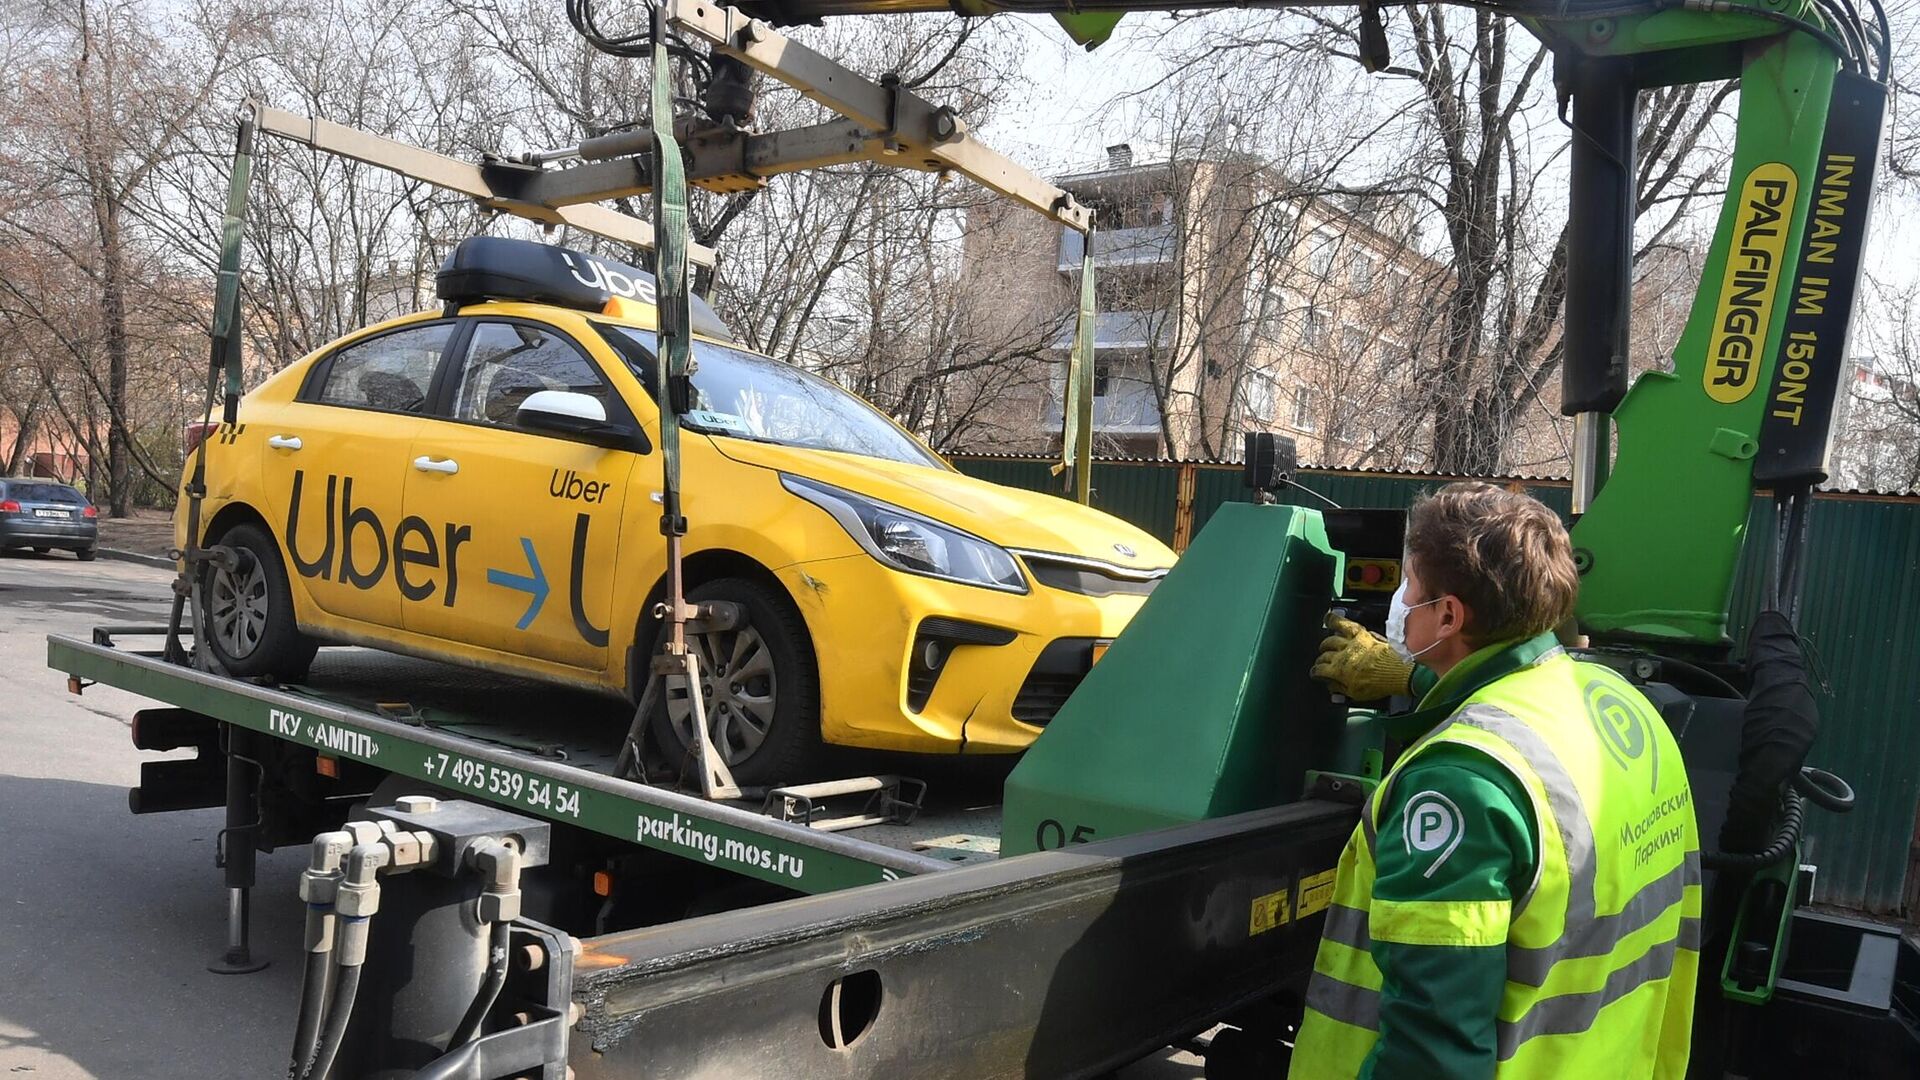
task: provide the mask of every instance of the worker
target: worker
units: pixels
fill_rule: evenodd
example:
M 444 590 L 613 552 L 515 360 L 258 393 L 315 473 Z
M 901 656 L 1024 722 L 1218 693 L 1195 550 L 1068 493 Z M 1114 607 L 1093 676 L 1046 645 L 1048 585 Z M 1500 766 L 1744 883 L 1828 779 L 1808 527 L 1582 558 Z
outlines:
M 1487 483 L 1453 483 L 1418 501 L 1409 514 L 1401 592 L 1387 623 L 1391 641 L 1341 627 L 1325 643 L 1313 673 L 1356 701 L 1419 690 L 1418 710 L 1400 719 L 1408 746 L 1371 796 L 1339 863 L 1289 1075 L 1300 1080 L 1525 1077 L 1682 1077 L 1686 1071 L 1699 945 L 1699 856 L 1694 810 L 1676 742 L 1649 701 L 1610 668 L 1570 659 L 1551 632 L 1571 615 L 1579 583 L 1567 534 L 1556 515 L 1536 500 Z

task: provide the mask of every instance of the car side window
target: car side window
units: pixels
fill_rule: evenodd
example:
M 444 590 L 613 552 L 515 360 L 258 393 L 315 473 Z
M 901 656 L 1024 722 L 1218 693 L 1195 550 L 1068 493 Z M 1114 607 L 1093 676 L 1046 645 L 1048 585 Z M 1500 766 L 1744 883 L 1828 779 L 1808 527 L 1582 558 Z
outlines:
M 341 349 L 330 358 L 326 374 L 312 399 L 329 404 L 404 413 L 426 413 L 434 374 L 455 326 L 451 323 L 438 323 L 389 333 Z
M 529 323 L 483 322 L 475 325 L 455 395 L 454 419 L 513 427 L 519 406 L 531 395 L 542 390 L 568 391 L 594 397 L 613 416 L 612 388 L 594 364 L 565 337 L 554 330 Z

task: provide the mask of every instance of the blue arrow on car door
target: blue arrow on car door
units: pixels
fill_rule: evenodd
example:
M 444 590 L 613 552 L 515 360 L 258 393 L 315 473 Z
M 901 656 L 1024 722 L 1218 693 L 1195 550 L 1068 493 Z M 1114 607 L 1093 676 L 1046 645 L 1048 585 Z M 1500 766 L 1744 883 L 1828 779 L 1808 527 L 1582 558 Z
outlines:
M 530 604 L 516 625 L 516 629 L 525 630 L 532 624 L 549 592 L 549 585 L 531 540 L 523 536 L 520 540 L 530 571 L 527 575 L 513 574 L 504 570 L 489 568 L 486 575 L 489 583 L 530 594 Z

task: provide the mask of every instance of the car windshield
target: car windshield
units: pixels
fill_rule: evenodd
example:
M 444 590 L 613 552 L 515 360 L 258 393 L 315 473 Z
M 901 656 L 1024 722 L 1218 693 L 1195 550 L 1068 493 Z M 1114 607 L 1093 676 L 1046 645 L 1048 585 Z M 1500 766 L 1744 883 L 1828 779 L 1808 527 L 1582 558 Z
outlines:
M 681 421 L 686 428 L 708 434 L 868 456 L 902 463 L 946 469 L 947 465 L 860 398 L 829 381 L 780 361 L 710 342 L 695 340 L 692 345 L 694 402 Z M 657 401 L 659 396 L 655 382 L 655 334 L 648 330 L 608 324 L 596 324 Z
M 7 497 L 18 501 L 75 505 L 84 505 L 86 500 L 77 490 L 62 484 L 12 481 L 3 485 Z

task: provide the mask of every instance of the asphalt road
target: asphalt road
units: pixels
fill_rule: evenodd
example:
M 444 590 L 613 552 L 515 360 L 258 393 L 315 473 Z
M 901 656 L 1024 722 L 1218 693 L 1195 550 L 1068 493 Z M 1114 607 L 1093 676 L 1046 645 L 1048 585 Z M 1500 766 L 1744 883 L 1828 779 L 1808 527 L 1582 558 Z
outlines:
M 225 892 L 213 863 L 213 842 L 224 812 L 212 810 L 135 817 L 128 812 L 125 789 L 137 783 L 140 762 L 158 756 L 133 750 L 127 724 L 143 700 L 100 685 L 72 697 L 62 676 L 45 668 L 45 634 L 85 634 L 98 624 L 163 622 L 166 614 L 168 571 L 125 563 L 10 553 L 0 557 L 0 816 L 6 849 L 0 856 L 0 1077 L 5 1080 L 262 1078 L 283 1075 L 298 990 L 302 914 L 296 892 L 301 852 L 287 849 L 261 859 L 252 921 L 255 951 L 273 962 L 264 972 L 222 977 L 205 969 L 224 949 Z M 1126 1080 L 1199 1078 L 1202 1070 L 1194 1057 L 1170 1052 L 1123 1071 Z
M 273 966 L 251 976 L 217 976 L 205 968 L 224 948 L 224 891 L 213 863 L 213 839 L 223 819 L 219 809 L 137 817 L 128 812 L 125 789 L 137 783 L 139 761 L 157 759 L 130 746 L 127 722 L 142 700 L 100 685 L 72 697 L 62 676 L 45 668 L 45 634 L 84 634 L 97 624 L 165 621 L 168 572 L 125 563 L 10 553 L 0 559 L 0 815 L 8 851 L 0 855 L 0 1075 L 12 1079 L 269 1077 L 282 1074 L 296 1000 L 301 929 L 297 888 L 299 852 L 285 851 L 261 859 L 253 940 Z

